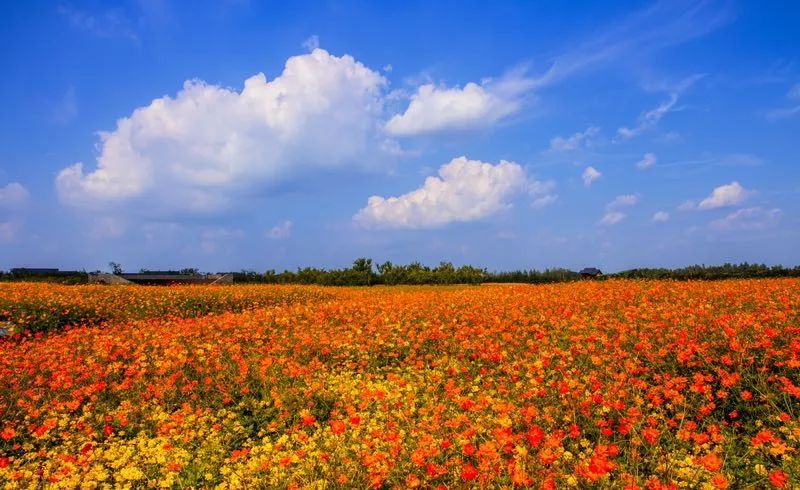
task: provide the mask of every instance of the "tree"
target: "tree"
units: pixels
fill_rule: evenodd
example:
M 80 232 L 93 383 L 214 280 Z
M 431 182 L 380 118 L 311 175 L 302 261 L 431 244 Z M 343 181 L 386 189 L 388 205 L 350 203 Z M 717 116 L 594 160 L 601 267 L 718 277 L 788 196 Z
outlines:
M 359 282 L 363 281 L 364 284 L 369 285 L 373 284 L 373 263 L 371 258 L 365 258 L 357 258 L 353 263 L 352 270 L 358 278 Z
M 123 273 L 124 272 L 121 264 L 113 261 L 110 261 L 108 265 L 114 275 L 119 275 Z

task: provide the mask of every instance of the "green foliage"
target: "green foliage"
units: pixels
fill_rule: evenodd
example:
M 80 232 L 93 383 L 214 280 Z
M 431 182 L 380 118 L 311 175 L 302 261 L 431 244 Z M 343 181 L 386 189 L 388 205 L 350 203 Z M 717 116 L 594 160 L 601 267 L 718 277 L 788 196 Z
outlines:
M 624 271 L 611 275 L 612 277 L 632 279 L 661 279 L 684 280 L 712 280 L 746 278 L 798 277 L 800 277 L 800 265 L 790 269 L 782 266 L 769 266 L 762 264 L 750 264 L 745 262 L 740 264 L 734 264 L 726 263 L 720 266 L 714 266 L 696 265 L 677 269 L 655 268 L 640 268 Z
M 245 270 L 234 274 L 234 282 L 242 283 L 295 284 L 309 284 L 339 286 L 480 284 L 485 282 L 506 283 L 524 283 L 537 284 L 575 281 L 581 279 L 580 273 L 563 268 L 553 268 L 542 271 L 534 270 L 524 270 L 493 272 L 467 265 L 456 267 L 451 262 L 441 262 L 437 267 L 429 267 L 417 262 L 404 265 L 396 265 L 389 261 L 374 265 L 371 259 L 359 258 L 348 269 L 299 268 L 295 271 L 278 272 L 269 270 L 262 274 L 251 270 Z M 800 277 L 800 267 L 788 268 L 777 266 L 770 267 L 765 265 L 743 263 L 736 265 L 709 266 L 699 265 L 677 269 L 634 269 L 604 276 L 603 278 L 671 279 L 676 280 L 709 280 L 733 278 L 788 277 Z
M 413 285 L 479 284 L 485 281 L 486 271 L 472 266 L 455 267 L 452 263 L 444 262 L 433 268 L 414 262 L 408 265 L 395 265 L 388 261 L 376 267 L 370 258 L 357 258 L 352 267 L 343 269 L 327 269 L 308 267 L 279 273 L 274 270 L 269 270 L 262 274 L 247 269 L 234 274 L 234 282 L 241 283 L 296 284 L 311 284 L 333 286 L 351 286 L 396 285 L 402 284 Z
M 487 275 L 486 282 L 511 283 L 533 283 L 531 284 L 543 283 L 566 282 L 581 279 L 580 274 L 571 270 L 560 268 L 555 268 L 542 271 L 532 270 L 526 270 L 502 272 L 495 272 Z
M 490 272 L 470 265 L 456 266 L 449 262 L 441 262 L 437 267 L 431 267 L 415 262 L 405 265 L 397 265 L 387 261 L 376 265 L 371 258 L 357 258 L 351 268 L 329 269 L 311 267 L 299 268 L 295 271 L 278 272 L 272 269 L 261 273 L 250 269 L 233 273 L 235 283 L 291 284 L 339 286 L 479 284 L 486 282 L 505 283 L 544 283 L 567 282 L 581 279 L 580 273 L 562 268 Z M 694 280 L 711 280 L 745 278 L 800 277 L 800 265 L 793 268 L 750 263 L 739 264 L 725 264 L 717 266 L 696 265 L 678 269 L 656 268 L 638 268 L 607 275 L 603 278 Z M 61 272 L 50 275 L 41 274 L 29 275 L 14 270 L 10 272 L 0 272 L 0 281 L 19 281 L 52 282 L 67 284 L 84 284 L 88 282 L 88 274 L 84 272 Z M 165 273 L 191 275 L 201 274 L 198 268 L 185 268 L 178 271 L 150 271 L 142 268 L 141 272 Z M 112 261 L 110 268 L 121 273 L 122 267 Z

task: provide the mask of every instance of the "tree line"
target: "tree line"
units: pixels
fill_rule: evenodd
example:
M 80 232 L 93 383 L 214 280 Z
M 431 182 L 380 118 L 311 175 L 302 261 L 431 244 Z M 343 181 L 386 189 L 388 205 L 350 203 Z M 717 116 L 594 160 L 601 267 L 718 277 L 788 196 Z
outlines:
M 449 262 L 441 262 L 437 267 L 429 267 L 416 262 L 406 265 L 397 265 L 387 261 L 374 267 L 371 259 L 361 258 L 355 261 L 352 267 L 343 269 L 300 268 L 296 271 L 281 271 L 269 270 L 264 273 L 245 270 L 234 274 L 234 282 L 247 283 L 340 285 L 393 285 L 511 283 L 537 284 L 576 281 L 582 278 L 578 272 L 563 268 L 554 268 L 541 271 L 535 269 L 491 272 L 485 269 L 467 265 L 458 267 Z M 696 265 L 677 269 L 657 268 L 638 268 L 601 276 L 594 279 L 601 280 L 612 278 L 641 279 L 701 280 L 715 280 L 741 278 L 800 277 L 800 267 L 769 266 L 762 264 L 750 264 L 746 262 L 739 264 L 725 264 L 716 266 Z
M 580 273 L 565 268 L 519 270 L 490 272 L 485 269 L 469 265 L 455 266 L 449 262 L 442 262 L 433 268 L 416 261 L 402 266 L 388 261 L 376 265 L 371 258 L 358 258 L 350 268 L 330 269 L 308 267 L 278 272 L 272 269 L 262 273 L 248 269 L 233 273 L 235 283 L 290 284 L 300 284 L 337 286 L 482 284 L 486 283 L 519 283 L 538 284 L 574 281 L 581 279 Z M 674 269 L 662 268 L 638 268 L 601 276 L 596 281 L 611 278 L 689 280 L 714 280 L 744 278 L 800 277 L 800 267 L 771 266 L 745 263 L 712 266 L 698 265 Z M 0 281 L 37 281 L 70 284 L 83 284 L 88 282 L 89 273 L 85 271 L 59 271 L 51 274 L 31 273 L 23 269 L 13 269 L 9 271 L 0 271 Z M 198 268 L 186 268 L 168 272 L 195 275 L 201 274 Z M 122 266 L 112 261 L 110 265 L 111 273 L 123 274 Z M 140 272 L 164 272 L 141 269 Z

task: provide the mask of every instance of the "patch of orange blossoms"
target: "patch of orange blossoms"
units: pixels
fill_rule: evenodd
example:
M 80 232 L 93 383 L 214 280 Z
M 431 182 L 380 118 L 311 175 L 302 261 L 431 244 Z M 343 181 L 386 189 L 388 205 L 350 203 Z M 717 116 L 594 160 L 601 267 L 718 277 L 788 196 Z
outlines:
M 711 282 L 607 281 L 538 286 L 519 285 L 431 288 L 311 288 L 283 286 L 61 289 L 45 285 L 2 285 L 0 302 L 23 301 L 40 314 L 51 308 L 114 310 L 112 304 L 128 305 L 100 323 L 32 335 L 19 335 L 0 341 L 0 487 L 58 486 L 205 487 L 393 487 L 678 488 L 796 488 L 800 474 L 800 280 L 782 279 Z M 203 313 L 202 298 L 219 305 L 222 297 L 247 298 L 247 307 L 235 301 Z M 7 312 L 5 321 L 25 321 Z

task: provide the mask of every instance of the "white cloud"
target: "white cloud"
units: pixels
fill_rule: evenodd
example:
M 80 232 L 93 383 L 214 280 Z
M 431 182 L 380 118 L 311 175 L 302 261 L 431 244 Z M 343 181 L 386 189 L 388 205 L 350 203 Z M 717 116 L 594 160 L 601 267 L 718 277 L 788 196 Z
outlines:
M 383 113 L 383 92 L 387 82 L 382 76 L 348 56 L 338 57 L 316 48 L 312 53 L 289 58 L 281 75 L 269 82 L 262 73 L 247 79 L 241 91 L 189 80 L 175 97 L 165 96 L 119 120 L 114 131 L 101 133 L 96 168 L 87 171 L 81 162 L 61 170 L 56 180 L 59 195 L 64 203 L 106 210 L 112 204 L 137 202 L 128 209 L 157 206 L 158 215 L 171 211 L 214 212 L 232 206 L 248 193 L 257 193 L 312 172 L 383 165 L 397 150 L 397 145 L 382 134 L 380 120 Z
M 320 45 L 319 41 L 319 37 L 316 35 L 312 35 L 305 40 L 301 45 L 310 52 L 312 52 L 316 49 L 318 49 Z
M 267 237 L 271 239 L 283 239 L 288 238 L 291 234 L 293 226 L 293 222 L 289 220 L 284 221 L 284 222 L 274 226 L 267 232 Z
M 404 113 L 395 115 L 386 123 L 386 131 L 393 136 L 410 136 L 490 127 L 502 119 L 519 111 L 522 106 L 525 94 L 532 88 L 531 82 L 523 76 L 522 71 L 515 71 L 497 80 L 486 80 L 480 84 L 468 83 L 462 88 L 458 87 L 448 88 L 430 83 L 420 86 L 412 96 L 408 107 Z
M 581 176 L 585 186 L 587 187 L 591 186 L 591 184 L 602 176 L 602 173 L 597 170 L 593 167 L 589 165 L 583 172 Z
M 540 209 L 550 205 L 557 201 L 558 196 L 553 194 L 546 194 L 546 195 L 534 199 L 530 206 L 536 209 Z
M 655 165 L 657 161 L 657 157 L 652 153 L 647 152 L 649 153 L 645 153 L 642 159 L 636 163 L 636 167 L 641 170 L 650 168 Z
M 653 109 L 642 113 L 637 119 L 637 124 L 633 127 L 620 127 L 617 131 L 617 137 L 625 140 L 631 139 L 648 130 L 656 126 L 659 122 L 666 114 L 675 110 L 675 107 L 682 93 L 686 90 L 704 75 L 697 74 L 689 77 L 683 80 L 676 85 L 671 87 L 667 87 L 670 92 L 668 99 Z
M 4 187 L 0 187 L 0 208 L 16 208 L 21 207 L 26 204 L 30 196 L 30 194 L 24 186 L 16 182 L 11 182 Z
M 712 221 L 711 226 L 713 229 L 726 231 L 745 230 L 759 230 L 773 227 L 777 225 L 782 215 L 782 211 L 777 208 L 769 209 L 765 209 L 758 207 L 752 207 L 737 210 L 720 219 Z
M 670 216 L 668 212 L 662 211 L 658 211 L 653 215 L 652 220 L 652 221 L 657 222 L 665 222 L 669 220 Z
M 685 201 L 679 205 L 677 209 L 680 211 L 688 211 L 692 210 L 696 208 L 696 202 L 692 200 L 687 200 Z
M 520 165 L 512 162 L 502 161 L 497 165 L 459 157 L 440 167 L 438 177 L 428 177 L 422 187 L 398 197 L 371 196 L 367 205 L 354 216 L 354 223 L 367 228 L 433 228 L 456 222 L 466 222 L 479 220 L 511 207 L 510 199 L 517 195 L 527 192 L 535 196 L 548 191 L 553 185 L 529 179 Z
M 573 151 L 582 147 L 583 146 L 591 146 L 592 138 L 598 134 L 600 130 L 599 127 L 591 126 L 582 132 L 577 132 L 566 138 L 558 136 L 550 140 L 550 150 L 556 152 L 562 152 Z
M 737 181 L 717 187 L 712 192 L 710 196 L 701 201 L 698 205 L 698 209 L 705 210 L 738 205 L 742 203 L 748 196 L 751 192 L 743 188 Z
M 609 226 L 617 224 L 626 218 L 627 215 L 621 212 L 616 211 L 612 211 L 606 213 L 599 222 L 600 225 Z
M 623 207 L 632 206 L 639 202 L 639 196 L 635 195 L 620 195 L 606 205 L 606 209 L 610 211 L 616 209 Z

